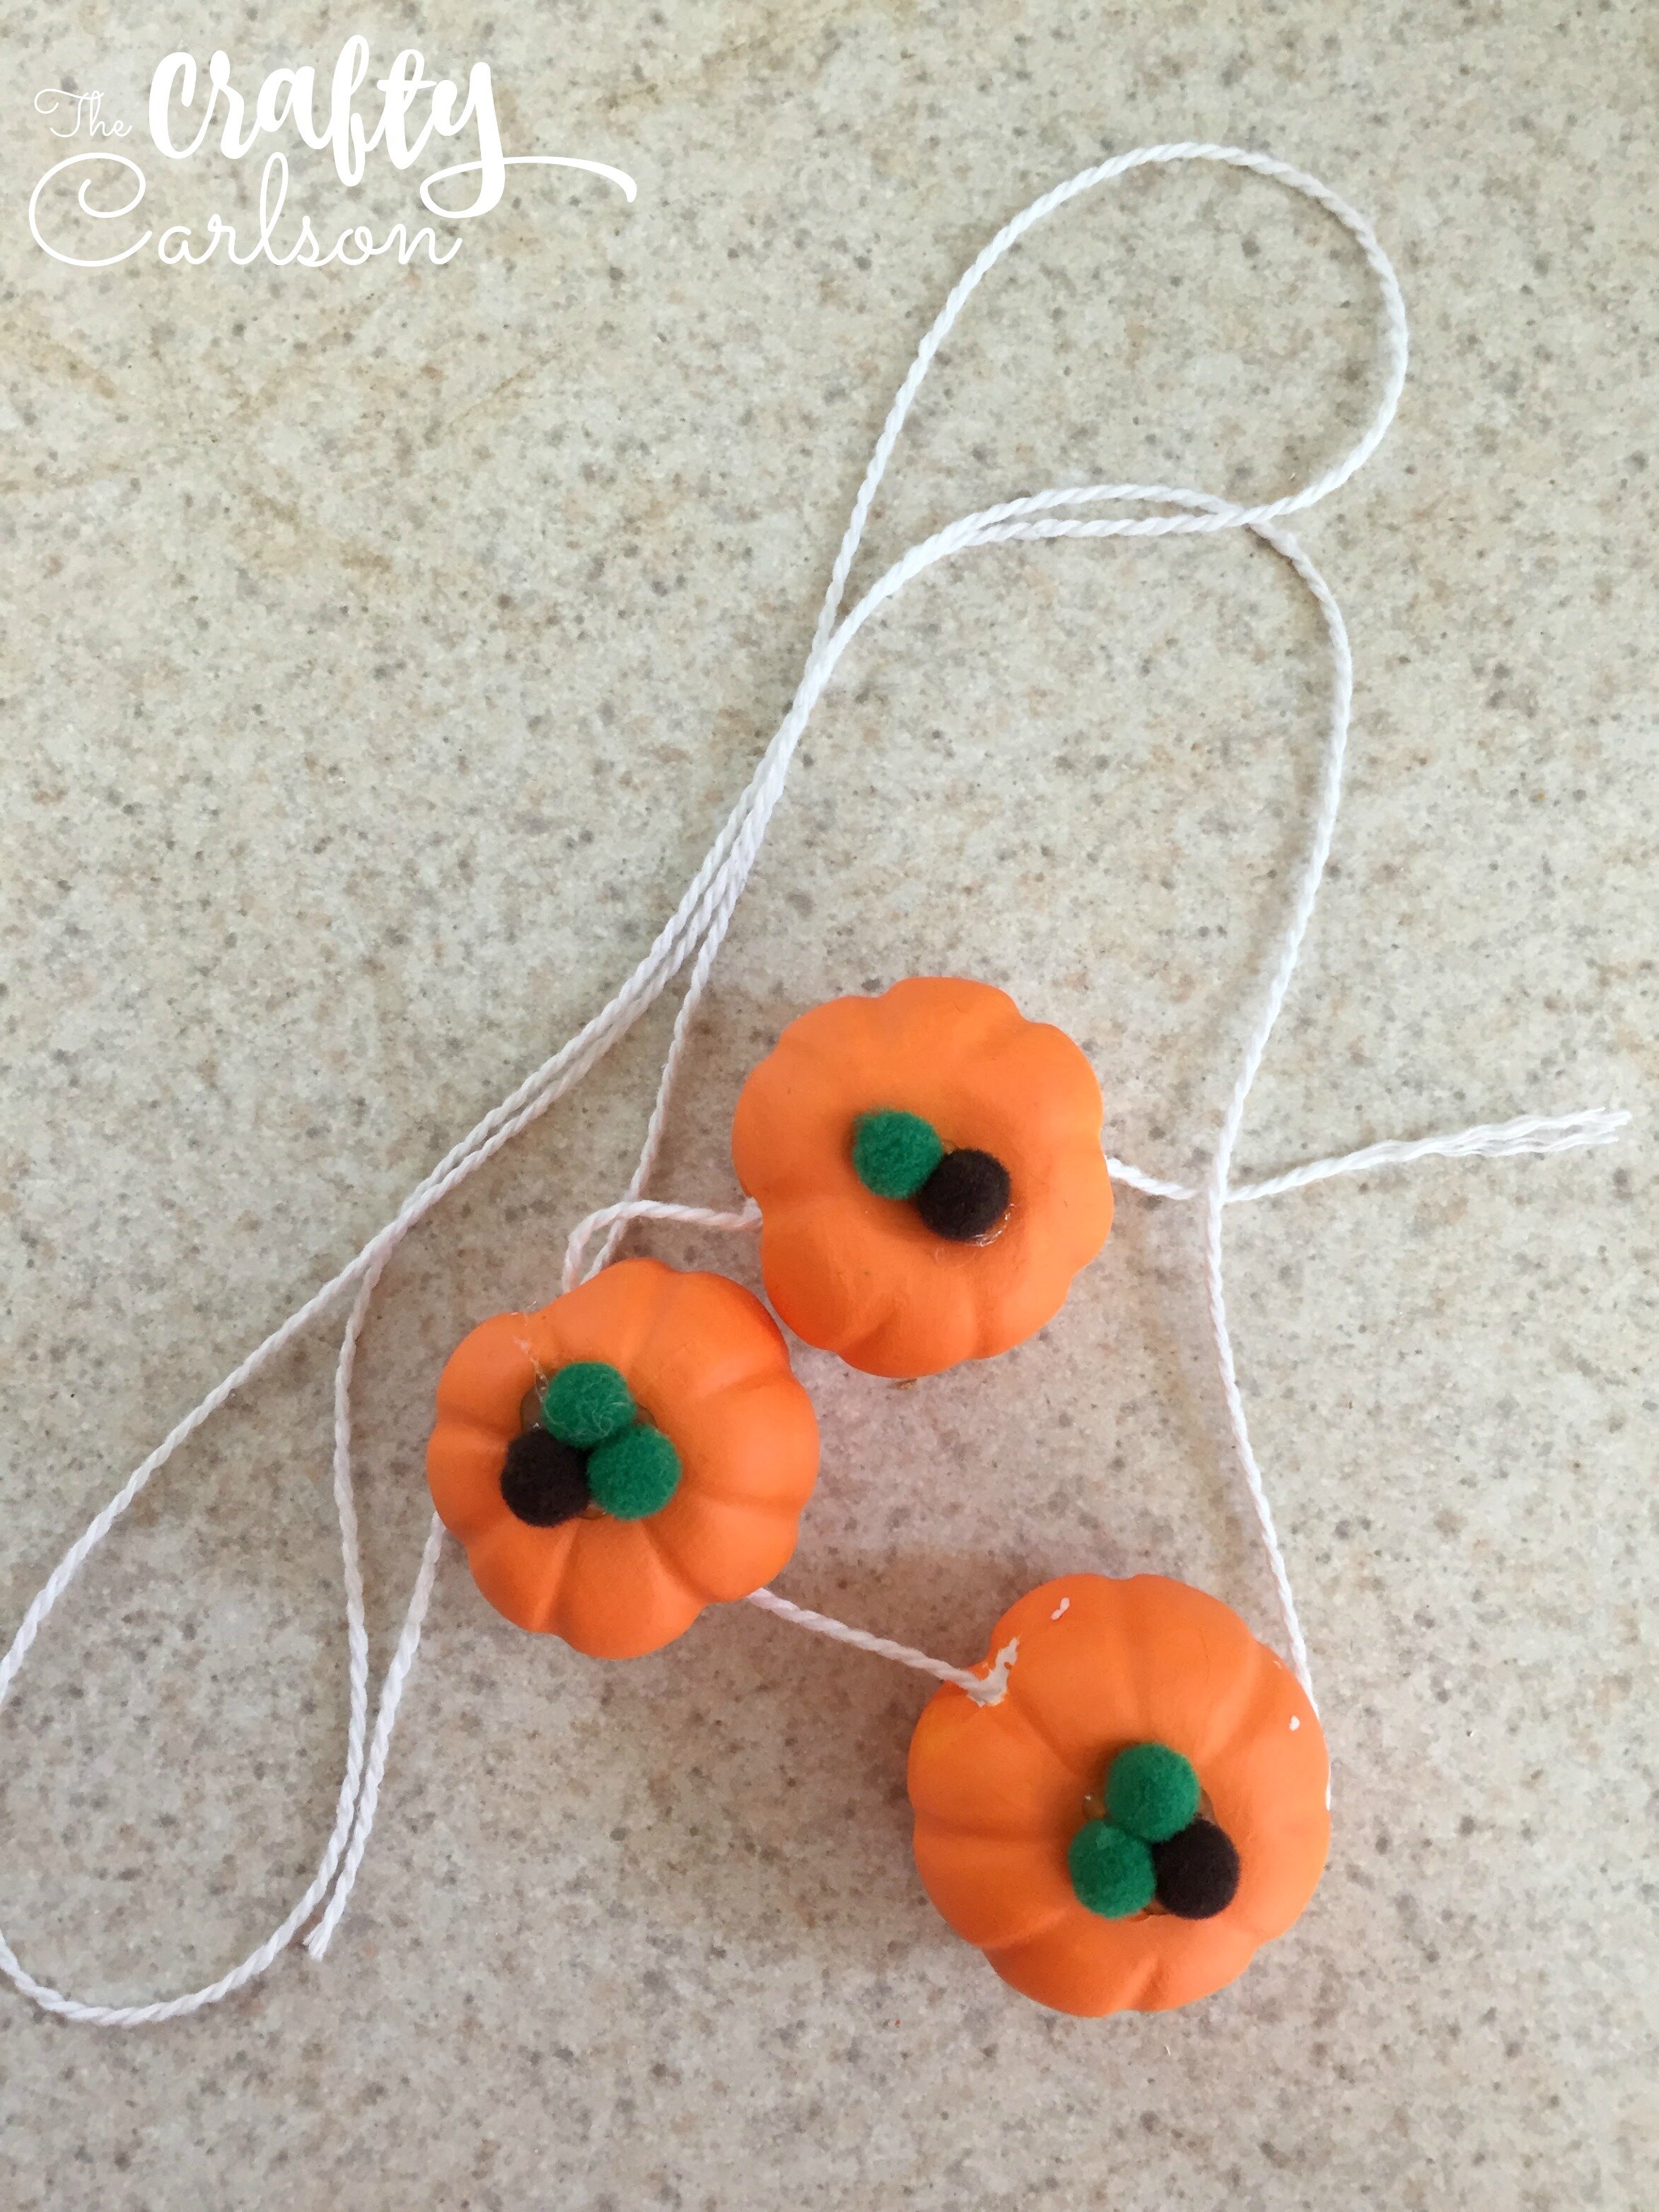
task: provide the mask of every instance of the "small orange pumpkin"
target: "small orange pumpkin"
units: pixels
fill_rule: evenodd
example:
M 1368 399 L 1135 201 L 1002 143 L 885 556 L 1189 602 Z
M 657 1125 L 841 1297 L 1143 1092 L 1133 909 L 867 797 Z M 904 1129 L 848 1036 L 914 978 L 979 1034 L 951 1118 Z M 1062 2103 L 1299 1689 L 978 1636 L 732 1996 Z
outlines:
M 520 1627 L 555 1633 L 590 1656 L 617 1659 L 648 1654 L 681 1635 L 708 1602 L 741 1599 L 777 1573 L 793 1553 L 799 1512 L 816 1481 L 819 1439 L 811 1401 L 793 1376 L 782 1334 L 758 1301 L 733 1281 L 639 1257 L 618 1262 L 538 1312 L 500 1314 L 471 1332 L 451 1357 L 440 1380 L 427 1471 L 437 1513 L 465 1547 L 476 1583 L 488 1601 Z M 597 1448 L 587 1455 L 540 1425 L 564 1382 L 588 1386 L 564 1432 Z
M 996 1626 L 992 1653 L 1018 1639 L 1002 1699 L 980 1705 L 957 1685 L 944 1686 L 921 1713 L 908 1761 L 917 1865 L 929 1897 L 944 1917 L 1018 1990 L 1056 2010 L 1083 2015 L 1174 2008 L 1209 1994 L 1239 1975 L 1258 1947 L 1291 1927 L 1316 1888 L 1328 1848 L 1328 1753 L 1315 1711 L 1297 1680 L 1225 1605 L 1190 1586 L 1152 1575 L 1120 1580 L 1078 1574 L 1052 1582 L 1023 1597 Z M 1168 1816 L 1152 1784 L 1176 1784 Z
M 909 1378 L 1006 1351 L 1040 1329 L 1062 1305 L 1074 1273 L 1100 1250 L 1110 1228 L 1114 1197 L 1101 1146 L 1103 1106 L 1097 1079 L 1080 1048 L 1057 1028 L 1025 1020 L 1006 993 L 980 982 L 952 978 L 911 978 L 878 997 L 844 996 L 796 1018 L 744 1085 L 734 1117 L 732 1152 L 739 1182 L 763 1209 L 762 1263 L 767 1291 L 780 1316 L 803 1339 L 872 1374 Z

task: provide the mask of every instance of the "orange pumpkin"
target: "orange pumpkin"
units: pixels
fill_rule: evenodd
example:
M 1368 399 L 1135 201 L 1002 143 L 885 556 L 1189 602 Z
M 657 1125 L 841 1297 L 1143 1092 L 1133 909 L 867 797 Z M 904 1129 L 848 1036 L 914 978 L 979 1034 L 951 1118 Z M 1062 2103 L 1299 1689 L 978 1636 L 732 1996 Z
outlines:
M 1018 1639 L 1004 1697 L 980 1705 L 957 1685 L 945 1685 L 923 1710 L 908 1762 L 916 1862 L 927 1892 L 945 1918 L 1016 1989 L 1056 2010 L 1084 2015 L 1174 2008 L 1209 1994 L 1239 1975 L 1259 1945 L 1288 1929 L 1313 1893 L 1328 1845 L 1328 1753 L 1314 1708 L 1296 1679 L 1226 1606 L 1195 1589 L 1164 1577 L 1073 1576 L 1051 1582 L 1021 1599 L 996 1626 L 992 1653 Z M 1231 1874 L 1209 1897 L 1181 1896 L 1164 1909 L 1164 1868 L 1190 1867 L 1194 1844 L 1231 1863 Z M 1184 1772 L 1192 1796 L 1163 1820 L 1146 1816 L 1147 1764 L 1156 1780 Z M 1115 1881 L 1144 1858 L 1158 1882 L 1105 1898 L 1090 1884 L 1107 1864 Z
M 793 1552 L 799 1512 L 816 1481 L 819 1439 L 811 1400 L 793 1376 L 782 1334 L 757 1299 L 732 1280 L 641 1258 L 622 1261 L 538 1312 L 497 1315 L 471 1332 L 453 1354 L 440 1379 L 427 1472 L 437 1513 L 465 1548 L 472 1574 L 486 1600 L 521 1628 L 553 1633 L 595 1657 L 625 1658 L 656 1650 L 682 1633 L 708 1602 L 743 1598 L 781 1570 Z M 563 1382 L 595 1383 L 621 1407 L 570 1432 L 597 1449 L 585 1455 L 540 1425 Z M 592 1419 L 592 1388 L 577 1411 Z
M 740 1184 L 761 1206 L 763 1275 L 774 1307 L 797 1334 L 868 1372 L 912 1377 L 1003 1352 L 1039 1330 L 1062 1305 L 1074 1273 L 1100 1250 L 1110 1227 L 1114 1197 L 1101 1146 L 1103 1103 L 1095 1074 L 1079 1048 L 1055 1027 L 1027 1021 L 1002 990 L 961 978 L 913 978 L 876 997 L 842 997 L 795 1019 L 745 1083 L 735 1113 L 732 1152 Z

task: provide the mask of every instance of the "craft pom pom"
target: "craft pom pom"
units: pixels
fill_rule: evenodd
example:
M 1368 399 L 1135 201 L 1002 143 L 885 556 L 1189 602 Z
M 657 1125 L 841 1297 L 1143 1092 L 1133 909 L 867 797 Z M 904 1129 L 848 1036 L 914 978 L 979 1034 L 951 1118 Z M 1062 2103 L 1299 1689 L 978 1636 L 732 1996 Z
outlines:
M 536 1314 L 501 1314 L 474 1330 L 455 1351 L 441 1377 L 427 1472 L 437 1513 L 465 1547 L 475 1580 L 488 1601 L 520 1627 L 554 1633 L 589 1655 L 620 1659 L 656 1650 L 683 1632 L 708 1603 L 744 1597 L 781 1570 L 793 1552 L 799 1515 L 816 1481 L 819 1439 L 810 1400 L 792 1373 L 781 1332 L 751 1294 L 727 1279 L 635 1258 L 618 1262 Z
M 1053 1582 L 1022 1598 L 1000 1621 L 989 1642 L 994 1655 L 1018 1641 L 1003 1697 L 982 1705 L 949 1684 L 926 1707 L 913 1737 L 908 1768 L 916 1863 L 927 1893 L 944 1917 L 1015 1989 L 1057 2010 L 1089 2016 L 1184 2005 L 1232 1981 L 1261 1945 L 1291 1927 L 1316 1887 L 1328 1844 L 1327 1748 L 1310 1698 L 1286 1667 L 1220 1601 L 1176 1581 L 1147 1575 L 1121 1581 L 1080 1574 Z
M 1057 1028 L 1028 1021 L 1002 990 L 963 979 L 913 978 L 876 997 L 842 997 L 794 1020 L 744 1085 L 735 1115 L 732 1151 L 739 1182 L 762 1208 L 762 1267 L 774 1307 L 797 1334 L 870 1373 L 908 1378 L 1004 1352 L 1036 1333 L 1060 1310 L 1075 1273 L 1098 1252 L 1111 1226 L 1113 1194 L 1101 1146 L 1103 1109 L 1098 1083 L 1083 1052 Z

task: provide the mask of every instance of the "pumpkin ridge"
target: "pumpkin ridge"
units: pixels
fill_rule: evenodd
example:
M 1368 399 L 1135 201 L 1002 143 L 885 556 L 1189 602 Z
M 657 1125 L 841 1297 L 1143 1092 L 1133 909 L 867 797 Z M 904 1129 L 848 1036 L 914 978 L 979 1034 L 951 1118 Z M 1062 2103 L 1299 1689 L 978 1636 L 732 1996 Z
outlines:
M 1074 1899 L 1057 1878 L 1054 1856 L 1046 1838 L 979 1838 L 964 1839 L 953 1830 L 935 1828 L 921 1817 L 914 1832 L 913 1849 L 917 1874 L 930 1900 L 954 1926 L 964 1908 L 975 1922 L 977 1944 L 1006 1946 L 1042 1933 L 1053 1934 L 1068 1915 L 1078 1911 Z M 963 1891 L 962 1873 L 964 1856 L 978 1865 L 978 1876 L 969 1878 L 968 1895 Z
M 500 1451 L 504 1463 L 507 1451 L 519 1431 L 504 1432 L 499 1424 L 483 1416 L 464 1414 L 452 1411 L 445 1415 L 434 1437 L 447 1448 L 464 1443 L 483 1443 Z
M 1150 1951 L 1140 1962 L 1139 1970 L 1131 1981 L 1125 2008 L 1139 2011 L 1161 2008 L 1154 2003 L 1149 2006 L 1145 2000 L 1155 1996 L 1168 1974 L 1168 1962 Z
M 565 1352 L 566 1364 L 587 1357 L 601 1358 L 619 1369 L 639 1400 L 634 1379 L 652 1336 L 663 1325 L 666 1312 L 683 1297 L 684 1285 L 696 1278 L 681 1274 L 654 1258 L 642 1256 L 611 1262 L 578 1290 L 608 1283 L 612 1288 L 611 1304 L 623 1305 L 621 1316 L 606 1315 L 607 1340 L 615 1348 L 610 1352 Z M 637 1288 L 648 1291 L 648 1296 L 623 1295 L 623 1284 L 631 1293 Z
M 983 1955 L 999 1973 L 1003 1972 L 1002 1963 L 1046 1943 L 1078 1912 L 1088 1910 L 1073 1903 L 1059 1905 L 1051 1917 L 1036 1928 L 1007 1942 L 983 1947 Z M 1131 1926 L 1142 1916 L 1136 1915 L 1131 1920 L 1110 1923 L 1120 1929 Z
M 1208 1920 L 1176 1923 L 1193 1933 L 1157 1963 L 1157 1970 L 1142 1990 L 1144 2010 L 1169 2010 L 1216 1993 L 1238 1979 L 1261 1946 L 1248 1926 L 1224 1912 Z M 1196 1974 L 1202 1985 L 1196 1990 L 1190 1985 Z
M 1056 1317 L 1065 1297 L 1024 1330 L 1014 1344 L 1007 1344 L 1006 1311 L 1016 1301 L 1010 1297 L 998 1297 L 994 1290 L 982 1290 L 972 1301 L 975 1333 L 969 1358 L 982 1360 L 1000 1356 L 1006 1351 L 1012 1351 Z M 1028 1304 L 1024 1317 L 1030 1316 L 1030 1307 Z
M 521 1316 L 499 1316 L 477 1324 L 454 1350 L 440 1375 L 434 1396 L 437 1420 L 489 1421 L 489 1407 L 527 1370 L 527 1376 L 519 1394 L 521 1398 L 536 1380 L 536 1363 L 532 1349 L 521 1335 L 496 1325 L 524 1320 Z
M 580 1566 L 561 1583 L 556 1610 L 547 1625 L 567 1642 L 593 1656 L 612 1660 L 640 1657 L 660 1650 L 688 1629 L 702 1611 L 704 1601 L 661 1555 L 651 1536 L 648 1520 L 623 1521 L 601 1514 L 568 1524 L 580 1533 L 572 1550 Z
M 1091 1766 L 1085 1767 L 1066 1756 L 1047 1729 L 1017 1692 L 1015 1684 L 1019 1662 L 1017 1656 L 1010 1671 L 1008 1680 L 1008 1700 L 1012 1709 L 1032 1738 L 1042 1746 L 1063 1769 L 1083 1784 L 1085 1795 L 1098 1779 Z
M 876 1041 L 872 1017 L 880 1002 L 880 995 L 846 993 L 800 1011 L 780 1030 L 769 1058 L 782 1053 L 839 1071 L 844 1066 L 848 1051 L 860 1045 L 868 1049 Z
M 794 1525 L 799 1520 L 799 1506 L 781 1499 L 757 1498 L 750 1494 L 723 1492 L 706 1485 L 693 1486 L 693 1495 L 705 1498 L 712 1504 L 738 1509 L 750 1520 L 763 1518 L 775 1520 L 781 1524 Z
M 756 1492 L 728 1480 L 723 1481 L 719 1474 L 699 1469 L 689 1472 L 688 1488 L 691 1494 L 707 1498 L 714 1502 L 742 1508 L 751 1513 L 775 1513 L 798 1521 L 805 1499 L 787 1499 Z
M 958 1062 L 990 1053 L 999 1031 L 1017 1037 L 1030 1026 L 1010 994 L 975 979 L 950 976 L 905 977 L 866 1002 L 877 1010 L 882 1041 L 908 1048 L 932 1044 L 931 1027 L 941 1006 L 949 1006 L 952 1029 L 951 1058 Z
M 534 1585 L 532 1600 L 523 1579 L 523 1536 L 526 1525 L 518 1522 L 503 1503 L 501 1513 L 465 1545 L 469 1567 L 482 1589 L 493 1581 L 498 1588 L 507 1582 L 529 1601 L 511 1611 L 495 1596 L 489 1601 L 514 1625 L 537 1634 L 551 1632 L 565 1578 L 580 1544 L 580 1520 L 574 1520 L 534 1534 L 549 1540 L 538 1543 L 530 1555 L 529 1581 Z
M 983 1954 L 994 1970 L 1000 1959 L 1011 1954 L 1048 1941 L 1054 1935 L 1076 1908 L 1062 1903 L 1057 1905 L 1051 1914 L 1025 1933 L 1006 1943 L 984 1947 Z
M 775 1388 L 780 1381 L 788 1376 L 789 1370 L 778 1364 L 769 1348 L 765 1364 L 755 1365 L 748 1373 L 741 1372 L 732 1378 L 722 1377 L 717 1393 L 722 1401 L 744 1398 Z
M 1293 1681 L 1286 1668 L 1266 1646 L 1256 1644 L 1249 1668 L 1242 1670 L 1237 1693 L 1227 1702 L 1224 1719 L 1226 1737 L 1258 1733 L 1273 1716 L 1286 1706 L 1285 1692 Z
M 823 1346 L 859 1370 L 888 1379 L 912 1379 L 944 1371 L 950 1365 L 960 1364 L 961 1354 L 921 1364 L 913 1352 L 896 1361 L 884 1356 L 879 1346 L 890 1343 L 895 1329 L 890 1312 L 884 1309 L 855 1334 L 849 1332 L 836 1344 Z M 980 1297 L 968 1272 L 960 1263 L 961 1255 L 975 1248 L 957 1247 L 940 1263 L 933 1286 L 937 1298 L 948 1291 L 957 1306 L 957 1334 L 965 1335 L 971 1330 L 974 1344 L 983 1342 Z M 975 1359 L 991 1355 L 974 1350 L 964 1356 Z
M 988 1069 L 1005 1055 L 1017 1061 L 1026 1054 L 1043 1055 L 1040 1083 L 1031 1081 L 1036 1070 L 1018 1066 L 1010 1072 L 1025 1086 L 1027 1114 L 1042 1116 L 1042 1125 L 1052 1139 L 1062 1133 L 1085 1130 L 1097 1140 L 1103 1128 L 1105 1105 L 1098 1073 L 1076 1042 L 1054 1024 L 1030 1023 L 1023 1035 L 1012 1030 L 1000 1044 L 987 1049 L 984 1057 Z
M 1304 1901 L 1287 1922 L 1279 1912 L 1262 1910 L 1266 1899 L 1253 1899 L 1242 1881 L 1239 1893 L 1223 1913 L 1200 1925 L 1233 1927 L 1249 1937 L 1259 1947 L 1279 1939 L 1311 1900 Z M 1272 1832 L 1273 1844 L 1278 1848 L 1293 1844 L 1303 1848 L 1318 1846 L 1322 1867 L 1328 1852 L 1328 1824 L 1306 1815 L 1277 1820 Z M 1247 1846 L 1261 1847 L 1258 1840 L 1247 1838 Z
M 741 1573 L 720 1579 L 719 1586 L 711 1586 L 714 1579 L 682 1555 L 679 1547 L 683 1540 L 692 1547 L 708 1537 L 693 1524 L 684 1525 L 665 1514 L 649 1531 L 656 1549 L 687 1587 L 697 1590 L 702 1604 L 737 1602 L 781 1571 L 793 1554 L 799 1512 L 785 1506 L 755 1506 L 746 1500 L 734 1505 L 731 1500 L 709 1498 L 708 1503 L 741 1513 L 746 1523 L 748 1561 Z M 765 1566 L 757 1565 L 756 1555 L 761 1549 L 759 1539 L 769 1524 L 773 1540 Z
M 569 1540 L 559 1559 L 543 1613 L 541 1626 L 545 1632 L 556 1632 L 555 1627 L 563 1600 L 565 1586 L 582 1548 L 581 1520 L 580 1516 L 566 1525 L 570 1530 Z
M 434 1504 L 447 1528 L 465 1548 L 478 1535 L 487 1531 L 507 1509 L 499 1490 L 510 1441 L 497 1428 L 465 1424 L 452 1417 L 439 1423 L 429 1440 L 426 1456 L 427 1477 Z
M 1063 1910 L 1042 1932 L 982 1951 L 988 1965 L 1008 1984 L 1035 2001 L 1076 2017 L 1100 2017 L 1103 2013 L 1139 2008 L 1133 2000 L 1144 1994 L 1144 1973 L 1138 1958 L 1121 1966 L 1113 1977 L 1113 1998 L 1109 2005 L 1073 2003 L 1052 1990 L 1056 1967 L 1064 1974 L 1072 1915 Z M 1139 1923 L 1113 1923 L 1115 1954 L 1132 1948 L 1124 1939 L 1126 1931 Z M 1118 1997 L 1127 1973 L 1133 1996 L 1126 2000 Z M 1084 1915 L 1087 1908 L 1077 1907 L 1078 1914 Z
M 787 1212 L 812 1205 L 823 1196 L 826 1176 L 840 1170 L 839 1155 L 824 1147 L 804 1148 L 798 1157 L 769 1158 L 763 1170 L 757 1172 L 753 1161 L 740 1161 L 734 1147 L 733 1162 L 741 1188 L 776 1218 Z M 844 1204 L 862 1190 L 848 1164 L 847 1187 L 836 1194 L 839 1203 Z
M 857 1084 L 861 1068 L 878 1056 L 879 1042 L 866 1019 L 854 1023 L 840 1021 L 834 1024 L 817 1025 L 808 1014 L 799 1018 L 804 1033 L 798 1036 L 786 1031 L 775 1049 L 781 1063 L 776 1073 L 779 1090 L 795 1093 L 804 1084 L 808 1089 L 833 1083 L 838 1090 Z M 766 1103 L 764 1088 L 760 1097 Z
M 981 1835 L 985 1830 L 966 1817 L 953 1817 L 931 1810 L 915 1814 L 915 1826 L 918 1832 L 926 1828 L 939 1834 L 971 1838 Z M 1031 1843 L 1048 1840 L 1054 1833 L 1051 1826 L 1039 1819 L 1030 1829 L 999 1827 L 997 1835 L 1007 1841 Z
M 720 1601 L 698 1581 L 694 1581 L 690 1570 L 664 1540 L 661 1530 L 652 1525 L 658 1516 L 651 1516 L 642 1519 L 637 1525 L 648 1547 L 670 1578 L 695 1605 L 699 1613 L 710 1603 Z

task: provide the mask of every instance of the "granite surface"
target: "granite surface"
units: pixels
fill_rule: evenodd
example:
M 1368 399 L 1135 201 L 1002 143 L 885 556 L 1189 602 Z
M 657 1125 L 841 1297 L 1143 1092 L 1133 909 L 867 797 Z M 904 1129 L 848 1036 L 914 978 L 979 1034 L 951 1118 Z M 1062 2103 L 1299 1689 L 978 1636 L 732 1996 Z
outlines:
M 1656 426 L 1652 12 L 1470 2 L 1079 7 L 1067 0 L 500 9 L 411 3 L 374 24 L 280 1 L 220 11 L 5 7 L 1 1607 L 8 1633 L 60 1552 L 166 1428 L 391 1212 L 453 1138 L 586 1018 L 665 917 L 787 701 L 836 544 L 891 389 L 949 283 L 995 227 L 1101 152 L 1164 137 L 1263 145 L 1312 168 L 1374 215 L 1409 295 L 1416 345 L 1400 424 L 1372 468 L 1299 527 L 1347 611 L 1358 682 L 1351 779 L 1335 859 L 1245 1130 L 1246 1174 L 1372 1139 L 1618 1102 L 1638 1121 L 1628 1141 L 1562 1161 L 1448 1163 L 1295 1194 L 1229 1224 L 1240 1365 L 1296 1579 L 1335 1761 L 1334 1845 L 1324 1884 L 1296 1930 L 1227 1991 L 1185 2013 L 1091 2025 L 1008 1993 L 921 1896 L 902 1785 L 921 1679 L 737 1607 L 657 1657 L 605 1666 L 494 1617 L 452 1550 L 353 1906 L 327 1962 L 295 1954 L 224 2005 L 129 2034 L 0 2003 L 0 2200 L 11 2208 L 1634 2208 L 1653 2203 L 1651 1486 L 1656 1413 L 1653 638 Z M 1293 580 L 1238 542 L 1022 548 L 921 584 L 856 646 L 809 737 L 688 1064 L 659 1188 L 720 1203 L 732 1189 L 726 1130 L 742 1073 L 793 1011 L 908 972 L 959 969 L 1007 985 L 1084 1041 L 1101 1069 L 1113 1151 L 1156 1172 L 1203 1160 L 1311 795 L 1324 679 L 1316 619 Z M 252 1948 L 302 1888 L 327 1832 L 346 1705 L 327 1466 L 331 1339 L 320 1327 L 191 1443 L 83 1574 L 0 1717 L 0 1926 L 33 1972 L 105 2000 L 167 1995 L 210 1978 Z M 802 1352 L 825 1433 L 825 1474 L 781 1588 L 964 1662 L 1022 1590 L 1057 1571 L 1176 1573 L 1237 1603 L 1265 1632 L 1271 1597 L 1222 1449 L 1188 1212 L 1126 1195 L 1103 1257 L 1043 1335 L 1000 1362 L 896 1389 Z M 1041 483 L 1170 477 L 1271 495 L 1339 452 L 1375 391 L 1367 280 L 1352 248 L 1313 209 L 1233 174 L 1139 175 L 1070 211 L 999 274 L 951 342 L 874 519 L 872 562 L 953 514 Z M 229 47 L 251 90 L 359 29 L 455 76 L 492 64 L 507 149 L 603 160 L 639 179 L 510 172 L 506 202 L 443 267 L 96 270 L 51 260 L 23 210 L 60 151 L 33 88 L 101 89 L 136 143 L 153 63 L 172 45 Z M 458 1334 L 554 1288 L 572 1222 L 620 1188 L 667 1028 L 661 1006 L 575 1094 L 434 1218 L 396 1262 L 370 1325 L 360 1395 L 367 1560 L 376 1657 L 383 1660 L 426 1519 L 421 1455 L 434 1375 Z M 149 157 L 148 218 L 255 227 L 256 163 Z M 295 154 L 291 207 L 379 233 L 414 206 L 410 181 L 374 166 L 355 202 L 319 155 Z M 753 1272 L 753 1256 L 682 1234 L 640 1238 L 664 1255 Z

